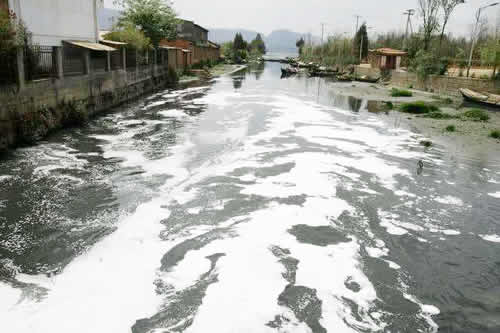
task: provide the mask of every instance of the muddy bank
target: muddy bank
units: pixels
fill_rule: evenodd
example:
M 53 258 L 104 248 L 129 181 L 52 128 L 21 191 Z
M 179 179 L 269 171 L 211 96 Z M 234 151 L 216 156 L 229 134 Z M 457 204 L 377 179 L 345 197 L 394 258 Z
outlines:
M 456 149 L 466 149 L 486 151 L 498 151 L 500 147 L 500 140 L 489 137 L 491 131 L 500 130 L 500 109 L 496 111 L 476 104 L 465 103 L 462 98 L 458 98 L 451 96 L 439 96 L 435 94 L 411 89 L 413 97 L 392 97 L 390 93 L 393 87 L 389 85 L 364 83 L 360 82 L 345 83 L 339 82 L 329 82 L 328 87 L 337 94 L 368 101 L 366 107 L 369 112 L 384 112 L 387 116 L 387 120 L 392 124 L 409 128 L 426 136 L 432 141 L 447 146 L 452 146 Z M 438 106 L 441 112 L 458 118 L 465 112 L 471 109 L 480 109 L 486 111 L 490 118 L 488 121 L 474 121 L 464 117 L 453 119 L 435 119 L 401 112 L 397 110 L 402 103 L 422 101 Z M 445 129 L 450 125 L 454 126 L 455 131 L 451 132 Z

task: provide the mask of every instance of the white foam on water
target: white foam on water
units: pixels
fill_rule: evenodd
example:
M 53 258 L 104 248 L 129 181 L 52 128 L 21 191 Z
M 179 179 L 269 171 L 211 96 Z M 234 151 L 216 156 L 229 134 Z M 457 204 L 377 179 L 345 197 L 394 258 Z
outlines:
M 463 201 L 460 199 L 456 197 L 448 195 L 448 196 L 434 198 L 435 201 L 442 204 L 451 205 L 461 206 L 463 205 Z
M 2 321 L 3 328 L 13 332 L 128 332 L 135 319 L 154 314 L 161 301 L 154 289 L 155 272 L 162 255 L 172 244 L 161 242 L 158 236 L 162 228 L 160 221 L 168 217 L 169 212 L 161 208 L 162 200 L 156 199 L 138 207 L 135 213 L 123 221 L 115 232 L 96 245 L 87 253 L 78 257 L 66 267 L 62 273 L 54 277 L 48 296 L 39 303 L 27 300 L 12 307 L 7 318 Z
M 490 196 L 497 198 L 500 198 L 500 190 L 499 192 L 489 193 L 489 197 Z
M 500 243 L 500 236 L 495 234 L 491 234 L 493 235 L 479 235 L 481 238 L 487 241 L 491 242 Z
M 181 110 L 175 109 L 169 109 L 167 110 L 163 110 L 156 113 L 164 117 L 171 118 L 186 118 L 189 116 Z

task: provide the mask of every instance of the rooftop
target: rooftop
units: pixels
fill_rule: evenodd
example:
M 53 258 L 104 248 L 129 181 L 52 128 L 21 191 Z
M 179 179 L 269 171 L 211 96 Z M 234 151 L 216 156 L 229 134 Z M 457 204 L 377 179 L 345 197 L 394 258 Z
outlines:
M 380 48 L 378 49 L 370 50 L 370 52 L 371 52 L 382 55 L 386 55 L 401 56 L 407 55 L 407 52 L 400 50 L 389 48 Z

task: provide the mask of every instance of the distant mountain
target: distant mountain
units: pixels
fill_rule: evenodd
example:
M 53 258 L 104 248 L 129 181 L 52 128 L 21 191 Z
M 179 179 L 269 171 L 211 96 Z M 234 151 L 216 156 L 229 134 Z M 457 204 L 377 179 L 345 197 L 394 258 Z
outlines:
M 305 35 L 287 30 L 276 30 L 271 32 L 267 37 L 266 35 L 265 41 L 267 48 L 270 52 L 297 52 L 296 44 L 297 40 L 298 40 Z
M 121 15 L 119 10 L 111 9 L 107 8 L 103 8 L 99 10 L 98 15 L 99 29 L 102 30 L 111 30 L 113 24 L 117 22 L 119 17 Z

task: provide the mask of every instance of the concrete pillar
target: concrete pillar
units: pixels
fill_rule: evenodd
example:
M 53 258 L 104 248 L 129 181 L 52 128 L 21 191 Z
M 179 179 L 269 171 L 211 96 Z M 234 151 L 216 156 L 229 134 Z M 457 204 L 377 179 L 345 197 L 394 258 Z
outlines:
M 90 50 L 86 49 L 84 49 L 83 54 L 84 72 L 85 75 L 90 75 L 91 73 L 90 53 Z
M 56 68 L 57 78 L 62 80 L 64 77 L 63 55 L 63 47 L 59 46 L 60 47 L 54 47 L 54 51 Z
M 105 70 L 108 72 L 111 71 L 111 52 L 107 51 L 106 54 L 106 66 Z
M 18 80 L 19 90 L 23 90 L 25 87 L 25 78 L 24 57 L 24 49 L 21 47 L 17 49 L 17 72 Z
M 123 71 L 124 70 L 126 71 L 127 66 L 126 53 L 126 48 L 124 47 L 121 48 L 122 60 Z

